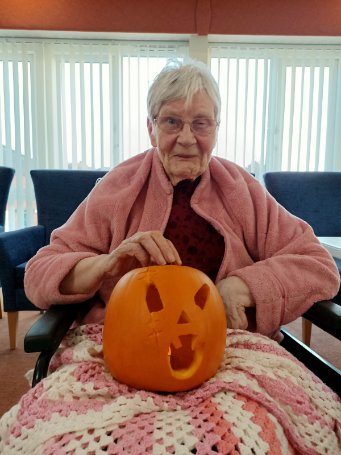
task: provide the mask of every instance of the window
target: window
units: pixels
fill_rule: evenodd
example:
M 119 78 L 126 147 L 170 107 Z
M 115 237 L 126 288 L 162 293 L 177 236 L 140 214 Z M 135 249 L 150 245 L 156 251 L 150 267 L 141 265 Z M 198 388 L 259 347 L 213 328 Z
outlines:
M 96 41 L 54 40 L 33 40 L 3 39 L 0 44 L 0 135 L 2 143 L 0 163 L 16 168 L 15 181 L 10 195 L 7 225 L 10 229 L 35 224 L 34 197 L 29 171 L 34 168 L 108 168 L 150 147 L 146 124 L 146 102 L 148 87 L 156 75 L 171 57 L 183 58 L 189 50 L 184 43 Z
M 14 43 L 0 40 L 0 138 L 1 142 L 0 153 L 0 163 L 15 168 L 16 172 L 13 181 L 8 203 L 9 208 L 6 218 L 6 228 L 21 227 L 32 224 L 34 220 L 34 195 L 30 182 L 29 170 L 35 165 L 33 150 L 37 150 L 38 140 L 37 115 L 42 106 L 39 102 L 39 87 L 41 82 L 38 78 L 40 68 L 37 60 L 39 53 L 39 48 L 31 43 Z
M 338 127 L 341 123 L 340 107 L 341 99 L 341 46 L 322 46 L 258 45 L 227 45 L 211 44 L 211 70 L 218 82 L 222 96 L 222 119 L 216 153 L 248 168 L 259 177 L 267 170 L 284 170 L 317 171 L 341 169 L 340 154 L 341 135 Z
M 143 41 L 0 38 L 0 164 L 16 167 L 14 186 L 10 192 L 7 229 L 35 224 L 35 202 L 29 171 L 34 168 L 109 168 L 148 148 L 150 144 L 146 126 L 146 97 L 150 83 L 169 58 L 182 58 L 191 53 L 191 41 Z M 341 45 L 291 45 L 223 43 L 208 43 L 209 63 L 220 88 L 222 100 L 221 124 L 214 154 L 231 160 L 252 171 L 259 179 L 266 170 L 341 170 L 341 134 L 339 126 L 341 122 Z

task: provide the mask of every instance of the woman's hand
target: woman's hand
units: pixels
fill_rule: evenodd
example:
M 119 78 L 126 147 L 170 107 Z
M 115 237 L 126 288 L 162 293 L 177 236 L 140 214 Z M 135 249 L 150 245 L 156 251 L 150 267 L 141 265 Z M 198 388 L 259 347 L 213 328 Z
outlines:
M 114 250 L 110 253 L 86 258 L 77 263 L 67 276 L 65 277 L 60 286 L 60 292 L 64 294 L 82 294 L 95 293 L 100 287 L 105 279 L 110 278 L 118 280 L 126 273 L 134 268 L 152 265 L 181 264 L 181 260 L 177 251 L 172 242 L 166 239 L 160 231 L 149 231 L 145 232 L 138 232 L 131 237 L 125 240 Z
M 224 279 L 217 283 L 217 287 L 224 303 L 228 322 L 228 327 L 234 329 L 247 329 L 248 325 L 248 321 L 245 312 L 245 308 L 255 306 L 255 302 L 247 285 L 238 277 L 232 276 Z
M 162 233 L 158 231 L 148 231 L 146 232 L 139 232 L 122 242 L 114 251 L 109 254 L 107 269 L 105 272 L 107 276 L 119 278 L 134 268 L 143 266 L 155 265 L 176 264 L 181 265 L 181 259 L 173 243 L 164 237 Z

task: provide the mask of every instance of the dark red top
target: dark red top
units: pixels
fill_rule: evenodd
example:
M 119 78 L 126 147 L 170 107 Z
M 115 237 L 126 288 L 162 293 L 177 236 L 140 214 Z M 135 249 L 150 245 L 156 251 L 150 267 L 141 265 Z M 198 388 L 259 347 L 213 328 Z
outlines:
M 211 224 L 194 212 L 190 205 L 190 200 L 193 193 L 200 180 L 200 177 L 194 181 L 188 180 L 184 180 L 180 182 L 174 187 L 173 204 L 169 220 L 164 234 L 166 238 L 172 241 L 180 255 L 183 265 L 194 267 L 204 272 L 214 281 L 218 272 L 224 253 L 224 238 L 215 229 Z

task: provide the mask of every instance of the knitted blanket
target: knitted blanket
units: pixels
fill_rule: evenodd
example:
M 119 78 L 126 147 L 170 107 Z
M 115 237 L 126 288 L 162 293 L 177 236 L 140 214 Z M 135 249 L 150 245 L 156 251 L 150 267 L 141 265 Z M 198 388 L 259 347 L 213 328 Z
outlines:
M 21 398 L 20 402 L 5 414 L 0 421 L 0 453 L 4 455 L 27 454 L 61 455 L 66 454 L 132 454 L 136 455 L 157 454 L 191 454 L 204 455 L 215 454 L 332 454 L 341 454 L 341 403 L 338 397 L 303 366 L 275 342 L 263 336 L 244 331 L 228 330 L 226 353 L 220 369 L 214 377 L 195 390 L 173 394 L 158 394 L 130 388 L 114 380 L 104 365 L 102 354 L 102 326 L 93 324 L 72 329 L 52 361 L 50 374 Z

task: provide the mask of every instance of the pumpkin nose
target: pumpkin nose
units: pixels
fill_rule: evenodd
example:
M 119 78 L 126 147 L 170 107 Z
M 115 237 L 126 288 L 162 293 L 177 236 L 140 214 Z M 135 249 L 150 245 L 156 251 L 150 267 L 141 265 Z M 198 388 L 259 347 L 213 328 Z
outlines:
M 174 331 L 172 339 L 173 340 L 171 345 L 174 349 L 179 350 L 183 349 L 184 344 L 185 344 L 192 340 L 197 333 L 197 327 L 192 323 L 190 318 L 186 312 L 182 311 L 178 319 L 177 323 L 174 327 Z M 188 338 L 191 338 L 188 342 Z

